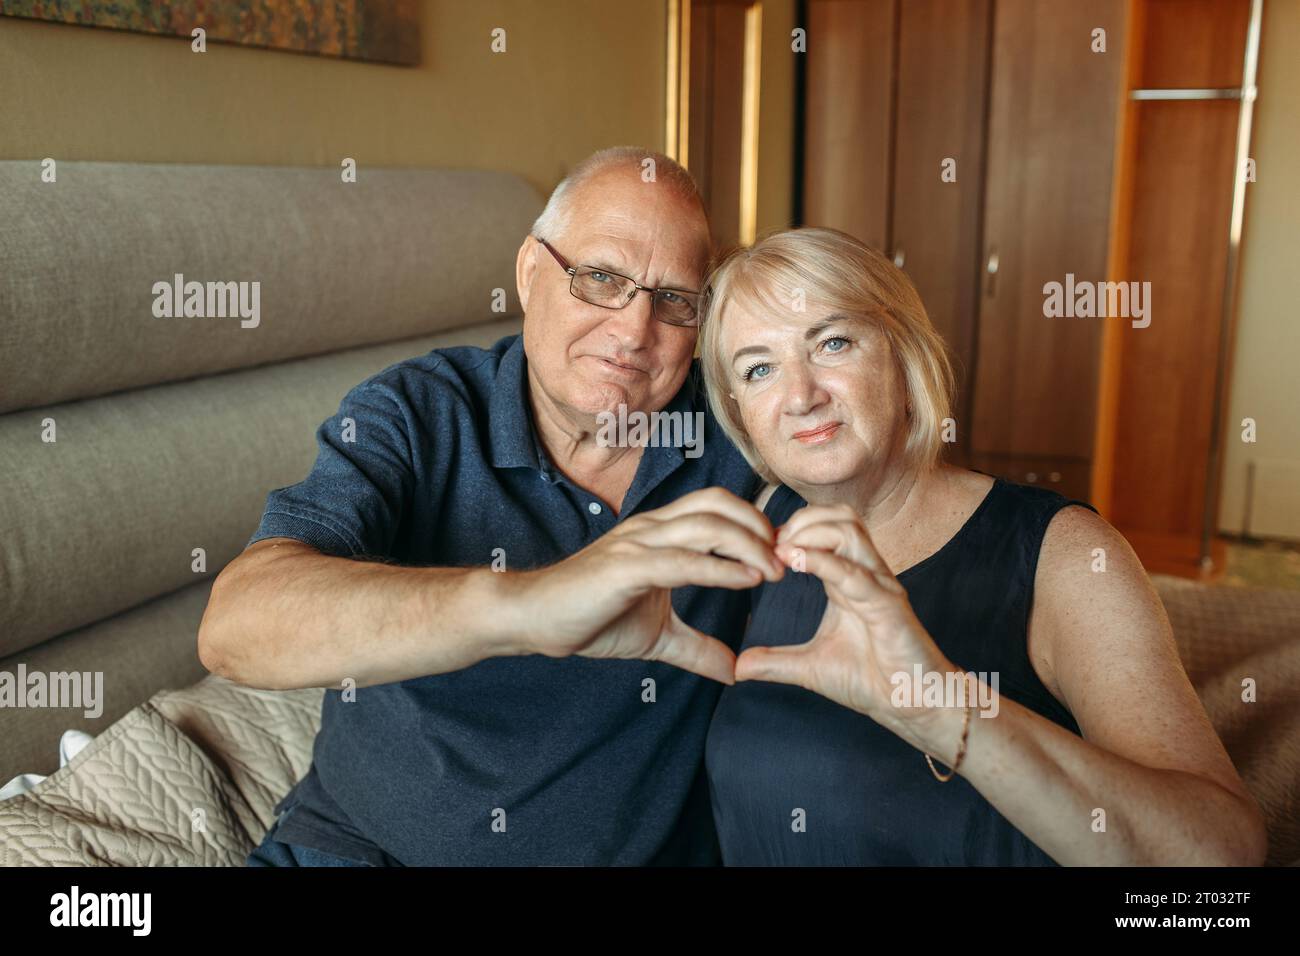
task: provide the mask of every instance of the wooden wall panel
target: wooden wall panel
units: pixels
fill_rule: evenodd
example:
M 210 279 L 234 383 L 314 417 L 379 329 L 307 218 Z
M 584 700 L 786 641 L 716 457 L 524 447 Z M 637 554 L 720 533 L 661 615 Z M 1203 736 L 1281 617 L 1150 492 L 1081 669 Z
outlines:
M 803 225 L 831 227 L 850 233 L 872 247 L 884 250 L 889 240 L 888 226 L 895 13 L 895 0 L 810 0 L 808 32 Z
M 693 0 L 691 12 L 691 86 L 688 166 L 699 186 L 709 212 L 715 244 L 720 251 L 734 247 L 739 242 L 740 224 L 742 110 L 746 0 Z
M 995 13 L 983 259 L 998 254 L 996 284 L 986 281 L 979 323 L 972 435 L 975 453 L 985 457 L 1037 457 L 1075 462 L 1091 458 L 1093 447 L 1101 318 L 1045 318 L 1043 285 L 1074 275 L 1076 280 L 1103 281 L 1106 275 L 1114 149 L 1122 93 L 1126 20 L 1123 0 L 1083 4 L 1040 3 L 1035 0 L 998 0 Z M 1092 53 L 1091 32 L 1099 26 L 1107 31 L 1107 53 Z
M 915 284 L 931 320 L 953 350 L 959 385 L 956 405 L 957 441 L 949 447 L 950 461 L 965 462 L 970 449 L 970 393 L 979 292 L 982 205 L 984 186 L 985 109 L 988 81 L 991 0 L 909 0 L 900 6 L 892 235 L 891 253 Z M 956 181 L 946 183 L 941 177 L 942 165 L 949 157 L 955 161 Z

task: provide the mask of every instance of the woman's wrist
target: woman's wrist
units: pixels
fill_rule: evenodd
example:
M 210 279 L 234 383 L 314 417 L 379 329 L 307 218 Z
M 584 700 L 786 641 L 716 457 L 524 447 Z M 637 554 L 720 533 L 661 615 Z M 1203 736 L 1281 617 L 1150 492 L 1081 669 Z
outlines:
M 948 662 L 943 666 L 922 674 L 922 687 L 914 688 L 910 706 L 895 706 L 894 731 L 914 746 L 949 766 L 956 760 L 969 729 L 969 711 L 977 709 L 979 700 L 977 677 Z M 914 681 L 914 674 L 908 674 L 908 679 Z

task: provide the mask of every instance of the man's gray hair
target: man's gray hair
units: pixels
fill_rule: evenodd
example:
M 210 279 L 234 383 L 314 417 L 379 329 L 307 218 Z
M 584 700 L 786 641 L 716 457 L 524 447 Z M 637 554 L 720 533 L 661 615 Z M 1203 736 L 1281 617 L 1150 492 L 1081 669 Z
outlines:
M 597 175 L 608 170 L 623 167 L 631 174 L 645 178 L 653 169 L 654 183 L 666 187 L 682 199 L 698 203 L 706 222 L 708 218 L 707 208 L 695 180 L 685 168 L 663 153 L 635 146 L 616 146 L 597 151 L 580 162 L 553 190 L 544 209 L 533 225 L 531 235 L 553 241 L 563 238 L 572 217 L 574 198 L 583 184 Z

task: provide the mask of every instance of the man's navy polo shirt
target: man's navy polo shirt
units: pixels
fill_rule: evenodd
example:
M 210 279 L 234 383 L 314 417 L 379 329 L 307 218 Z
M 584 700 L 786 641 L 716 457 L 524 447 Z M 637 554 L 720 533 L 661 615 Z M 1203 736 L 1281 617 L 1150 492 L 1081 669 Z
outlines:
M 355 690 L 355 702 L 326 689 L 310 772 L 274 809 L 283 814 L 275 838 L 367 862 L 412 865 L 574 865 L 707 864 L 719 862 L 701 758 L 707 730 L 722 684 L 659 662 L 530 656 L 491 658 L 459 671 Z M 630 515 L 661 507 L 692 491 L 716 484 L 750 501 L 761 482 L 715 422 L 705 400 L 697 361 L 666 411 L 705 414 L 701 455 L 690 459 L 677 447 L 646 447 L 620 513 L 558 472 L 536 436 L 529 407 L 523 337 L 514 334 L 490 347 L 446 347 L 392 366 L 354 387 L 317 433 L 319 456 L 305 481 L 270 492 L 262 522 L 249 542 L 276 536 L 295 538 L 335 556 L 369 555 L 424 566 L 490 566 L 503 550 L 507 573 L 552 564 L 583 548 Z M 748 591 L 689 587 L 673 590 L 671 603 L 684 622 L 738 649 L 748 608 Z M 345 418 L 354 420 L 354 441 L 344 440 Z M 647 701 L 647 677 L 654 680 L 654 701 Z

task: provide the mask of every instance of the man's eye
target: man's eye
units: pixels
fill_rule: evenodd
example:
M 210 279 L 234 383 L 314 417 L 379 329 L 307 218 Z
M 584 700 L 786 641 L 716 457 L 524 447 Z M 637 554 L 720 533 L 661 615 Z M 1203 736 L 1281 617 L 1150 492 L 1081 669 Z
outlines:
M 768 363 L 756 363 L 746 368 L 742 375 L 742 379 L 747 382 L 756 377 L 765 377 L 766 373 L 760 374 L 756 374 L 759 369 L 769 369 Z
M 683 304 L 687 301 L 683 297 L 668 291 L 661 291 L 659 294 L 666 304 Z
M 591 271 L 588 276 L 599 282 L 605 282 L 612 281 L 612 277 L 605 273 L 597 271 Z

